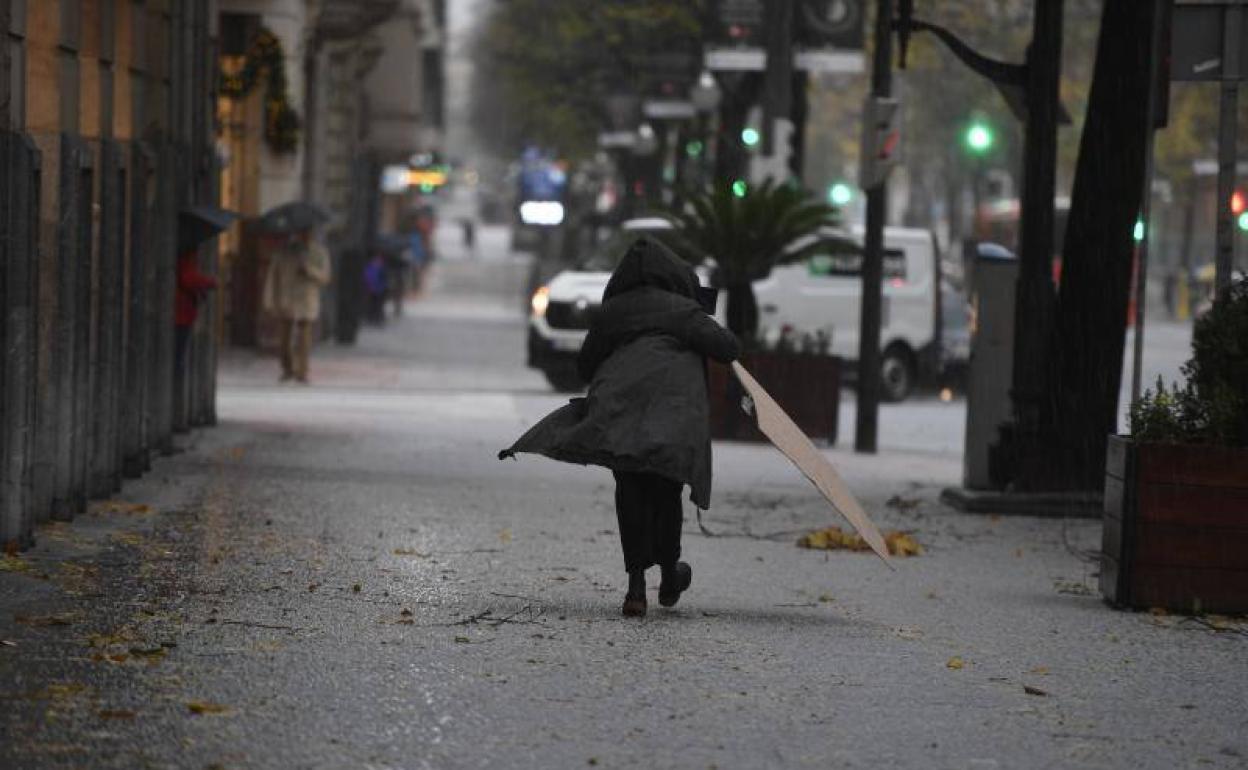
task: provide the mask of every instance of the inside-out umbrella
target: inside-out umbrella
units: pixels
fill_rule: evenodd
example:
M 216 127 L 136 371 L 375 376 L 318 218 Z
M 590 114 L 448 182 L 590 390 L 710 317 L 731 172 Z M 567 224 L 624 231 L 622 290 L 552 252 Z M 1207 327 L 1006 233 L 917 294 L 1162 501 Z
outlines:
M 177 237 L 179 254 L 189 251 L 228 228 L 240 216 L 235 212 L 207 205 L 185 207 L 179 211 Z
M 759 429 L 815 486 L 834 508 L 844 516 L 868 545 L 888 566 L 893 567 L 886 544 L 881 534 L 830 463 L 772 398 L 739 362 L 733 362 L 732 370 L 753 402 L 753 412 Z
M 284 234 L 307 230 L 329 221 L 330 215 L 326 210 L 315 204 L 305 201 L 292 201 L 273 208 L 263 214 L 259 220 L 258 227 L 263 232 L 271 234 Z

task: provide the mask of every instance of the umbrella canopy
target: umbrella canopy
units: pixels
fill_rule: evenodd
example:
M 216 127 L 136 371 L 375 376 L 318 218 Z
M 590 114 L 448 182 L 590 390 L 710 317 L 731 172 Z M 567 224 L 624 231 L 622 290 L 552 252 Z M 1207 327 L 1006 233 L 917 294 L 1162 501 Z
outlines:
M 330 215 L 326 210 L 315 204 L 304 201 L 292 201 L 269 210 L 259 218 L 259 229 L 263 232 L 271 234 L 284 234 L 307 230 L 329 221 Z
M 844 516 L 868 545 L 888 566 L 892 567 L 886 543 L 878 530 L 830 463 L 771 397 L 739 362 L 733 362 L 732 370 L 754 403 L 754 412 L 759 429 L 816 487 L 838 512 Z
M 181 254 L 191 250 L 228 228 L 239 215 L 235 212 L 210 206 L 191 206 L 180 210 L 178 216 L 178 253 Z

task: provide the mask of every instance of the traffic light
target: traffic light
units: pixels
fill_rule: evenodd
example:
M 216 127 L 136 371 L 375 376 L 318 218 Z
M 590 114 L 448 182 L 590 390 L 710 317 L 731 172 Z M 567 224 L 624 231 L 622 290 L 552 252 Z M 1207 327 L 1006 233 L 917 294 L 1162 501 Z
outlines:
M 886 97 L 868 96 L 864 104 L 863 119 L 863 131 L 859 175 L 859 185 L 863 190 L 875 188 L 884 182 L 892 168 L 900 162 L 901 152 L 900 105 L 898 100 Z
M 853 198 L 853 190 L 850 185 L 842 181 L 838 181 L 830 186 L 828 190 L 828 199 L 831 204 L 838 206 L 844 206 L 850 203 Z
M 755 147 L 760 142 L 761 138 L 760 132 L 755 128 L 751 126 L 746 126 L 741 133 L 741 139 L 744 145 L 751 148 Z
M 1248 207 L 1248 200 L 1242 190 L 1236 188 L 1233 192 L 1229 202 L 1231 213 L 1237 217 L 1245 212 Z
M 699 157 L 702 153 L 704 149 L 704 143 L 700 140 L 690 140 L 686 145 L 685 150 L 688 157 L 693 158 Z
M 747 194 L 748 186 L 746 182 L 741 179 L 736 179 L 731 186 L 731 191 L 735 197 L 742 198 Z
M 981 119 L 975 119 L 966 127 L 963 137 L 963 144 L 969 152 L 975 155 L 984 155 L 995 145 L 995 133 L 991 125 Z
M 1141 242 L 1144 240 L 1146 231 L 1144 221 L 1138 218 L 1134 225 L 1132 235 L 1135 242 Z

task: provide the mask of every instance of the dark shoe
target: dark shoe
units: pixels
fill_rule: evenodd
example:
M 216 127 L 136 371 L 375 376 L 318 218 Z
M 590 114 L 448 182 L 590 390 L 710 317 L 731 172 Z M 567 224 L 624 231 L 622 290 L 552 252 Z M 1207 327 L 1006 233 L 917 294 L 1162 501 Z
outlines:
M 622 608 L 622 614 L 626 617 L 642 617 L 646 614 L 647 606 L 644 571 L 629 572 L 629 587 Z
M 674 606 L 678 601 L 682 593 L 690 587 L 692 579 L 692 571 L 690 565 L 682 561 L 677 563 L 669 569 L 663 569 L 661 582 L 658 597 L 660 605 L 666 607 Z

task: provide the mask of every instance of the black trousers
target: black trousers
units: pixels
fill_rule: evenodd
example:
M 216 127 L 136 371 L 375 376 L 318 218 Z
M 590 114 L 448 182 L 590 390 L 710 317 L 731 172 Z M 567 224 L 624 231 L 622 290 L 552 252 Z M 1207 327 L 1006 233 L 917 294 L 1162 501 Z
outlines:
M 616 488 L 615 495 L 617 516 L 626 570 L 632 572 L 656 565 L 672 565 L 679 559 L 682 522 L 681 483 L 654 474 L 615 471 Z

